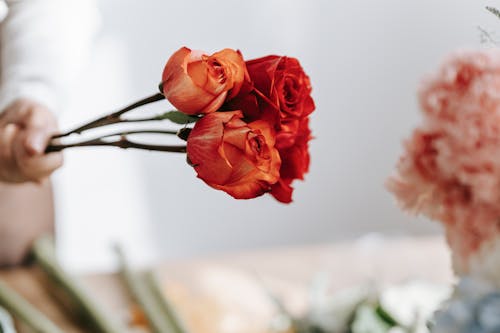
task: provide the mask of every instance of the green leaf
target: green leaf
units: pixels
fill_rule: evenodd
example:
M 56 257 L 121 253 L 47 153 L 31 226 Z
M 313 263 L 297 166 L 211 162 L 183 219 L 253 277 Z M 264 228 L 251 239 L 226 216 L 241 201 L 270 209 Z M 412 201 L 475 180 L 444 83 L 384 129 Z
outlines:
M 400 326 L 399 324 L 393 316 L 389 313 L 379 304 L 378 304 L 375 310 L 378 316 L 385 322 L 392 327 L 396 326 Z
M 179 111 L 169 111 L 162 114 L 157 117 L 158 120 L 163 120 L 167 119 L 171 121 L 176 124 L 184 125 L 186 124 L 193 123 L 199 120 L 200 118 L 196 116 L 191 116 L 183 113 Z
M 363 304 L 357 309 L 355 319 L 352 325 L 351 329 L 352 333 L 387 333 L 391 330 L 391 325 L 387 324 L 378 314 L 375 308 L 367 304 Z

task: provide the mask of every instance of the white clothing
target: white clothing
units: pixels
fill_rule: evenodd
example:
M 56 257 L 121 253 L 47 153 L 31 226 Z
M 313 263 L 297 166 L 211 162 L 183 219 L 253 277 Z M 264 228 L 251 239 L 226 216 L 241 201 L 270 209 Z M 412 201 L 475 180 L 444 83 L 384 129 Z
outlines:
M 77 77 L 81 65 L 87 56 L 91 39 L 95 30 L 98 16 L 95 2 L 91 0 L 0 0 L 0 64 L 0 111 L 17 98 L 24 97 L 32 99 L 47 106 L 52 112 L 59 112 L 64 107 L 71 87 Z

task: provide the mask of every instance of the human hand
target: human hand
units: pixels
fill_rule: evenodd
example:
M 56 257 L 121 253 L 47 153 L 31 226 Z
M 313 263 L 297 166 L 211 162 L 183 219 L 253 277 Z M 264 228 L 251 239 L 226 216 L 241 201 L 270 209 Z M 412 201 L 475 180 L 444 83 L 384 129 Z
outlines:
M 43 106 L 33 101 L 26 99 L 19 99 L 8 106 L 0 116 L 0 181 L 12 183 L 35 182 L 39 183 L 48 177 L 58 168 L 62 165 L 63 159 L 61 153 L 53 153 L 45 154 L 44 152 L 52 135 L 57 133 L 57 123 L 53 114 Z

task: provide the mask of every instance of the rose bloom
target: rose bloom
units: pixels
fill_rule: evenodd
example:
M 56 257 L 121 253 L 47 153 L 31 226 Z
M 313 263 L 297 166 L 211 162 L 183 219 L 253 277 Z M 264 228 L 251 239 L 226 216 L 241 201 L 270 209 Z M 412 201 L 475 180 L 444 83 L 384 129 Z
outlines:
M 243 58 L 240 52 L 230 49 L 225 49 L 209 56 L 201 51 L 193 51 L 188 48 L 184 47 L 173 54 L 165 66 L 162 77 L 162 90 L 165 97 L 180 111 L 191 115 L 212 113 L 217 110 L 227 99 L 231 99 L 238 94 L 247 74 Z
M 301 120 L 315 110 L 314 102 L 310 94 L 312 89 L 309 78 L 296 58 L 272 55 L 247 61 L 246 64 L 249 75 L 252 81 L 251 83 L 246 82 L 245 86 L 241 91 L 240 95 L 228 103 L 229 107 L 241 109 L 248 119 L 264 119 L 274 122 L 277 128 L 277 147 L 289 147 L 294 144 Z
M 405 151 L 397 166 L 397 174 L 388 180 L 388 187 L 406 210 L 427 215 L 444 223 L 449 241 L 457 256 L 457 260 L 466 262 L 471 254 L 476 253 L 489 239 L 500 236 L 500 118 L 500 50 L 492 49 L 458 53 L 449 58 L 438 73 L 425 81 L 420 94 L 420 101 L 424 117 L 423 123 L 405 143 Z
M 308 124 L 308 117 L 315 108 L 314 102 L 311 96 L 311 86 L 309 78 L 296 58 L 272 55 L 245 62 L 247 67 L 251 82 L 245 82 L 237 97 L 225 104 L 225 108 L 241 109 L 244 113 L 246 118 L 252 120 L 263 119 L 274 124 L 276 132 L 276 144 L 283 162 L 280 172 L 282 176 L 279 182 L 274 185 L 271 193 L 277 200 L 287 203 L 291 202 L 293 189 L 291 185 L 294 179 L 302 179 L 309 168 L 309 158 L 308 145 L 311 135 Z
M 278 181 L 281 162 L 279 154 L 275 146 L 275 138 L 273 130 L 267 122 L 259 120 L 249 123 L 242 121 L 243 115 L 241 111 L 234 111 L 230 112 L 218 112 L 205 115 L 196 123 L 187 140 L 187 156 L 200 178 L 212 187 L 226 192 L 237 199 L 248 199 L 256 197 L 270 191 L 272 185 Z
M 272 186 L 271 194 L 279 201 L 284 203 L 288 203 L 292 202 L 292 198 L 293 188 L 290 184 L 296 179 L 304 180 L 304 175 L 309 171 L 310 158 L 308 144 L 311 138 L 311 132 L 309 128 L 309 118 L 304 118 L 299 125 L 294 145 L 286 148 L 278 149 L 282 162 L 280 170 L 280 180 Z

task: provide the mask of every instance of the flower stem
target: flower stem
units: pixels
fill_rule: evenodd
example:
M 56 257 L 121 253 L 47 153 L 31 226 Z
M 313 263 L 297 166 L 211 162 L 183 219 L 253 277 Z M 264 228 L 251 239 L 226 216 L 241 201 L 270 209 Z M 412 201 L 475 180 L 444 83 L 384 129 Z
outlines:
M 140 100 L 122 109 L 107 115 L 103 116 L 74 129 L 64 133 L 56 135 L 52 138 L 60 138 L 68 136 L 75 133 L 80 133 L 87 130 L 98 127 L 102 126 L 107 125 L 118 123 L 124 121 L 119 117 L 127 112 L 144 105 L 162 100 L 165 98 L 161 93 L 157 93 L 153 95 Z
M 46 153 L 61 151 L 68 148 L 78 147 L 101 146 L 112 146 L 124 149 L 132 148 L 155 151 L 186 153 L 186 145 L 158 145 L 138 143 L 131 141 L 126 138 L 127 135 L 140 134 L 158 134 L 177 135 L 178 131 L 152 130 L 137 130 L 135 131 L 128 131 L 109 134 L 96 138 L 79 142 L 67 144 L 50 144 L 46 149 Z M 119 139 L 113 141 L 103 140 L 109 137 L 119 136 Z
M 487 6 L 486 9 L 490 12 L 496 16 L 498 17 L 496 18 L 500 18 L 500 10 L 499 10 L 495 7 Z
M 128 119 L 119 119 L 119 123 L 143 122 L 154 121 L 162 120 L 164 119 L 161 114 L 156 116 L 144 118 Z
M 117 255 L 120 263 L 120 273 L 131 295 L 142 309 L 146 316 L 151 329 L 155 333 L 175 333 L 165 320 L 164 315 L 158 305 L 151 291 L 145 283 L 141 275 L 131 269 L 128 263 L 124 253 L 121 247 L 117 245 L 115 249 Z
M 167 322 L 170 328 L 169 332 L 176 333 L 187 333 L 187 331 L 172 305 L 169 301 L 164 294 L 156 276 L 153 271 L 146 271 L 143 276 L 145 282 L 153 294 L 160 309 L 163 313 L 164 318 Z
M 55 257 L 55 251 L 52 237 L 48 236 L 43 236 L 35 241 L 33 248 L 33 253 L 35 260 L 40 267 L 57 286 L 61 287 L 78 309 L 97 331 L 103 333 L 121 333 L 126 330 L 118 323 L 111 320 L 112 316 L 104 312 L 101 308 L 88 294 L 84 287 L 79 284 L 78 281 L 69 276 L 59 265 Z
M 4 283 L 0 281 L 0 305 L 17 317 L 33 330 L 33 332 L 40 333 L 62 333 L 64 332 L 43 314 L 36 309 L 32 305 Z

